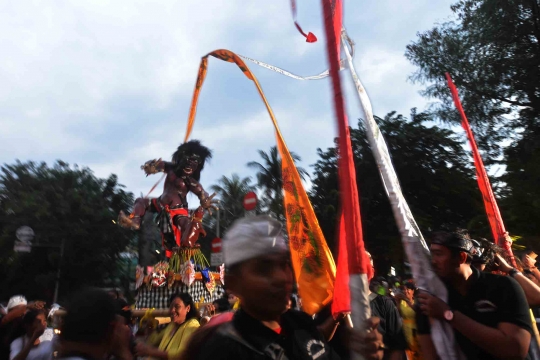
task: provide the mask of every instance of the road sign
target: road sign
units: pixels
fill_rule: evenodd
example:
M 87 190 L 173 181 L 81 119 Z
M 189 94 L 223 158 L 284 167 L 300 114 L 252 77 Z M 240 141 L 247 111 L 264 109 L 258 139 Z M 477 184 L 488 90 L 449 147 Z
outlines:
M 257 196 L 255 192 L 250 192 L 245 195 L 243 202 L 244 209 L 247 211 L 250 211 L 255 210 L 255 209 L 257 205 Z
M 32 242 L 35 235 L 33 229 L 28 226 L 23 226 L 17 229 L 16 234 L 17 239 L 14 246 L 14 251 L 19 252 L 31 252 Z
M 223 264 L 224 263 L 224 259 L 222 251 L 218 253 L 212 253 L 211 256 L 210 260 L 211 266 L 219 266 Z
M 222 240 L 219 238 L 214 238 L 211 243 L 211 247 L 212 253 L 220 253 L 222 250 Z
M 211 252 L 212 250 L 210 261 L 210 265 L 213 266 L 219 266 L 223 264 L 224 263 L 223 258 L 222 245 L 222 241 L 218 236 L 211 241 Z

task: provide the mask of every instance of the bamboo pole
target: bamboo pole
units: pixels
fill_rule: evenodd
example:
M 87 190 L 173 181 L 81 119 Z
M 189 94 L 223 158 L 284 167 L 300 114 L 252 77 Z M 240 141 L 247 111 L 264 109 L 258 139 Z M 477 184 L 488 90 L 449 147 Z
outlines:
M 153 317 L 170 317 L 170 309 L 132 309 L 131 310 L 132 317 L 137 318 L 144 317 L 149 310 L 152 310 L 148 316 Z M 63 309 L 59 309 L 54 313 L 54 317 L 63 317 L 68 313 Z M 199 303 L 197 307 L 198 309 L 202 308 L 207 305 L 209 305 L 212 303 Z
M 390 203 L 401 237 L 405 252 L 409 260 L 414 278 L 421 289 L 428 291 L 441 299 L 446 300 L 448 295 L 443 283 L 432 271 L 429 259 L 429 251 L 418 226 L 402 193 L 397 175 L 392 164 L 391 159 L 386 143 L 374 118 L 370 99 L 355 70 L 348 44 L 351 43 L 344 29 L 342 29 L 342 43 L 346 57 L 350 74 L 354 83 L 363 113 L 367 137 L 374 157 L 378 166 L 380 175 Z M 432 338 L 439 357 L 444 360 L 464 359 L 459 349 L 455 347 L 454 334 L 449 324 L 439 320 L 434 320 L 431 325 Z

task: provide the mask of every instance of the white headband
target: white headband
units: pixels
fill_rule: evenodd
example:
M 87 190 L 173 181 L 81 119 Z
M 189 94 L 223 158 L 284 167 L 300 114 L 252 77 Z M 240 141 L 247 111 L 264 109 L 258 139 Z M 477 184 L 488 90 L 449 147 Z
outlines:
M 287 252 L 288 248 L 281 234 L 282 224 L 271 216 L 261 215 L 241 219 L 236 221 L 227 232 L 223 240 L 223 246 L 225 265 L 230 266 L 260 256 L 277 252 Z
M 23 305 L 27 305 L 27 301 L 25 297 L 21 295 L 17 295 L 12 297 L 11 297 L 8 303 L 7 308 L 8 311 L 17 306 Z

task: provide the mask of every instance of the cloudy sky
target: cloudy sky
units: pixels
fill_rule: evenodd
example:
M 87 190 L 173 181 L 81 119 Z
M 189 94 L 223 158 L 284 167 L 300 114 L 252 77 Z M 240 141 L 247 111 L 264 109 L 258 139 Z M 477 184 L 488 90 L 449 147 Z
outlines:
M 320 41 L 308 45 L 293 26 L 289 0 L 260 1 L 218 0 L 145 1 L 141 0 L 89 1 L 18 1 L 0 0 L 0 47 L 2 54 L 0 58 L 0 163 L 13 163 L 16 159 L 52 162 L 58 159 L 91 168 L 99 178 L 115 173 L 128 190 L 138 194 L 149 190 L 159 177 L 145 177 L 139 167 L 147 160 L 160 157 L 168 158 L 183 139 L 192 92 L 201 56 L 215 49 L 224 48 L 283 68 L 300 75 L 313 75 L 326 69 L 320 1 L 298 0 L 298 19 L 303 28 L 316 34 Z M 405 46 L 415 38 L 417 32 L 428 30 L 436 23 L 449 19 L 452 0 L 370 0 L 366 1 L 348 0 L 345 4 L 345 26 L 357 45 L 355 63 L 360 76 L 371 97 L 375 114 L 382 116 L 393 109 L 408 116 L 411 107 L 425 108 L 428 102 L 417 93 L 422 88 L 407 81 L 414 68 L 404 57 Z M 267 150 L 275 143 L 270 120 L 251 82 L 244 78 L 234 65 L 210 58 L 208 76 L 200 98 L 198 115 L 192 138 L 200 139 L 214 151 L 214 158 L 203 174 L 202 184 L 209 187 L 222 175 L 229 176 L 235 172 L 245 176 L 252 175 L 245 165 L 249 161 L 258 160 L 257 149 Z M 302 157 L 302 166 L 307 168 L 316 161 L 316 149 L 329 147 L 336 133 L 331 103 L 329 79 L 301 82 L 250 64 L 263 87 L 290 149 Z M 349 117 L 356 120 L 360 115 L 357 99 L 348 83 L 347 100 Z

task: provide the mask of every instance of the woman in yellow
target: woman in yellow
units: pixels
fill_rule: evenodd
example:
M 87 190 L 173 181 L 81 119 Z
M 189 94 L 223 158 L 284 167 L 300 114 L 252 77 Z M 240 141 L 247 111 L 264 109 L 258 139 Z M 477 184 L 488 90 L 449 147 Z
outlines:
M 414 295 L 416 287 L 413 281 L 408 280 L 402 287 L 402 291 L 396 297 L 399 303 L 399 311 L 403 319 L 403 329 L 408 345 L 408 350 L 406 350 L 407 360 L 421 360 L 422 358 L 419 345 L 417 338 L 417 332 L 414 305 Z
M 170 310 L 171 322 L 162 332 L 151 334 L 148 340 L 148 344 L 139 343 L 136 347 L 136 352 L 137 356 L 148 356 L 154 358 L 165 360 L 177 358 L 184 349 L 192 333 L 200 327 L 199 323 L 197 319 L 197 310 L 191 296 L 186 293 L 179 293 L 172 296 L 170 300 Z

